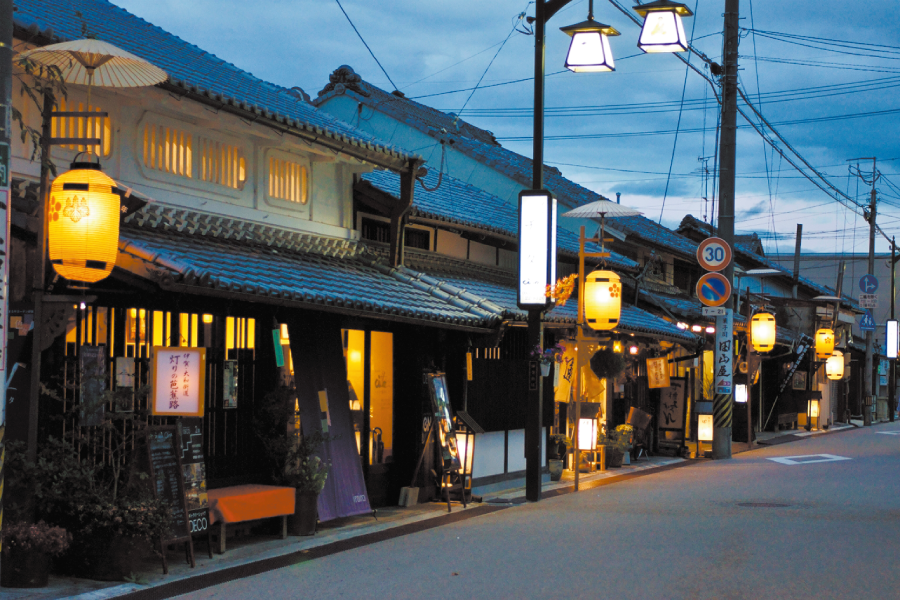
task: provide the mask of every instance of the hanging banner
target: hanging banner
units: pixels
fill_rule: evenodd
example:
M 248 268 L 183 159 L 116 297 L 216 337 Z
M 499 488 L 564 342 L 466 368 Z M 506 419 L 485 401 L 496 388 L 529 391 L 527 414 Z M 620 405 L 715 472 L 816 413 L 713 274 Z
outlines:
M 648 385 L 649 389 L 666 388 L 670 387 L 670 381 L 668 360 L 665 356 L 658 358 L 647 358 Z
M 716 342 L 714 372 L 714 383 L 715 393 L 729 395 L 733 393 L 734 352 L 733 347 L 733 309 L 726 308 L 725 315 L 716 317 Z
M 206 348 L 175 348 L 155 346 L 152 351 L 151 372 L 151 414 L 158 416 L 188 416 L 200 417 L 204 416 Z
M 574 342 L 564 341 L 559 343 L 564 349 L 561 363 L 556 364 L 557 379 L 554 394 L 554 400 L 557 402 L 568 402 L 575 374 L 576 351 Z

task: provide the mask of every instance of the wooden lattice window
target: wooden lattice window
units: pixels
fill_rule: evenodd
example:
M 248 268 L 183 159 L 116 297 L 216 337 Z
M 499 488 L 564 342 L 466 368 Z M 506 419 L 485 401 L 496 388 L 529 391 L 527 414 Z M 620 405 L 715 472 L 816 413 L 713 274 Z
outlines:
M 143 145 L 143 163 L 145 167 L 180 176 L 193 178 L 193 145 L 192 134 L 176 128 L 166 126 L 147 123 L 144 128 Z
M 104 157 L 109 157 L 111 150 L 111 125 L 109 117 L 101 117 L 54 117 L 51 121 L 51 136 L 61 138 L 99 138 L 101 142 L 100 147 L 92 146 L 90 150 Z M 83 103 L 67 102 L 65 98 L 61 98 L 57 107 L 58 111 L 81 112 L 102 112 L 102 108 L 87 106 Z M 89 151 L 87 147 L 82 145 L 65 145 L 61 148 L 81 152 Z
M 308 170 L 306 166 L 296 162 L 270 157 L 268 175 L 268 193 L 269 197 L 302 204 L 306 204 L 308 200 Z
M 246 161 L 241 147 L 204 138 L 200 138 L 199 143 L 200 155 L 199 176 L 201 180 L 229 187 L 235 189 L 242 189 L 246 179 Z

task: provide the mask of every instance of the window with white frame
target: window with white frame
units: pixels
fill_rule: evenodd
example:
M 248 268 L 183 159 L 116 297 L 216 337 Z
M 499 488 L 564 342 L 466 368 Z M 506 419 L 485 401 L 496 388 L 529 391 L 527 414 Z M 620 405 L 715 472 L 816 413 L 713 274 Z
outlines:
M 51 121 L 51 137 L 58 138 L 100 138 L 100 146 L 92 146 L 89 150 L 103 157 L 109 157 L 111 150 L 112 133 L 110 117 L 82 117 L 69 116 L 65 117 L 53 117 Z M 103 112 L 100 107 L 88 106 L 84 103 L 61 98 L 56 109 L 61 112 Z M 83 145 L 63 145 L 62 148 L 74 151 L 83 152 L 88 151 L 87 147 Z
M 299 204 L 307 204 L 309 197 L 309 170 L 308 163 L 298 158 L 293 160 L 270 155 L 268 161 L 268 196 L 271 198 Z
M 191 133 L 179 128 L 148 122 L 144 124 L 143 141 L 143 163 L 144 167 L 175 175 L 189 178 L 193 178 L 193 137 Z

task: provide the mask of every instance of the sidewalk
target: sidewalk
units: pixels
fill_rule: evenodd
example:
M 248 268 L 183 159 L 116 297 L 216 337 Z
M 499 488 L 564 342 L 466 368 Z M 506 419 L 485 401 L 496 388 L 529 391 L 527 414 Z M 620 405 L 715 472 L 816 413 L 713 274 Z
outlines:
M 470 503 L 467 508 L 455 502 L 449 515 L 445 503 L 432 502 L 407 508 L 389 507 L 377 509 L 377 519 L 370 516 L 351 517 L 320 523 L 315 536 L 307 537 L 290 536 L 283 540 L 261 534 L 230 539 L 228 552 L 209 560 L 204 541 L 195 541 L 196 569 L 186 565 L 181 547 L 168 553 L 169 575 L 163 575 L 160 560 L 148 559 L 142 566 L 136 583 L 99 582 L 91 580 L 51 576 L 49 587 L 36 589 L 1 588 L 3 600 L 53 600 L 64 598 L 83 600 L 102 600 L 125 597 L 135 599 L 165 598 L 297 563 L 506 509 L 526 502 L 524 487 L 485 494 L 482 503 Z M 580 473 L 579 491 L 585 490 L 692 464 L 696 461 L 673 457 L 656 456 L 603 472 Z M 777 443 L 797 441 L 806 437 L 854 429 L 853 425 L 839 425 L 824 431 L 807 432 L 803 429 L 761 433 L 754 449 Z M 541 494 L 544 499 L 574 492 L 574 473 L 566 470 L 561 481 L 544 483 Z M 733 453 L 746 452 L 746 444 L 735 443 Z

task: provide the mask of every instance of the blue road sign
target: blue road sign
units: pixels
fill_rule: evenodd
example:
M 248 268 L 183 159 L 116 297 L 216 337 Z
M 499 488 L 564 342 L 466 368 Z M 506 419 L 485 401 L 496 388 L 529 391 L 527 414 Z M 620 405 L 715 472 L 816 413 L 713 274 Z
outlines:
M 859 282 L 859 286 L 860 290 L 864 293 L 874 293 L 878 290 L 879 286 L 878 280 L 875 276 L 870 274 L 866 274 L 860 278 Z
M 861 331 L 867 332 L 870 331 L 874 332 L 876 329 L 876 323 L 870 310 L 866 310 L 866 312 L 862 315 L 860 319 L 859 324 Z

